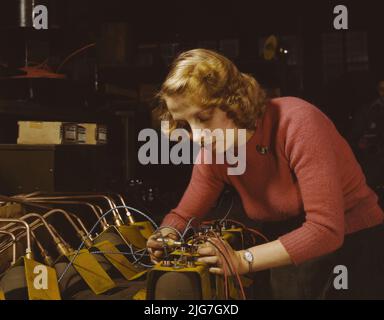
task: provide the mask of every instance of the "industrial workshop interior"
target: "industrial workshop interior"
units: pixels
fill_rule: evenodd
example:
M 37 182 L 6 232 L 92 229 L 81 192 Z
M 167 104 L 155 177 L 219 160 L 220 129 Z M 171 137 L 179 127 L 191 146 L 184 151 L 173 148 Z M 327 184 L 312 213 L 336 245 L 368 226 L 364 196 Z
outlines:
M 239 300 L 384 300 L 384 44 L 384 22 L 378 1 L 237 1 L 1 0 L 0 5 L 0 300 L 100 300 L 165 301 L 172 307 L 172 300 L 197 300 L 205 304 L 221 301 L 223 307 L 209 310 L 218 314 L 236 314 Z M 153 306 L 143 314 L 158 314 L 167 310 L 157 310 Z M 209 313 L 195 305 L 194 314 Z

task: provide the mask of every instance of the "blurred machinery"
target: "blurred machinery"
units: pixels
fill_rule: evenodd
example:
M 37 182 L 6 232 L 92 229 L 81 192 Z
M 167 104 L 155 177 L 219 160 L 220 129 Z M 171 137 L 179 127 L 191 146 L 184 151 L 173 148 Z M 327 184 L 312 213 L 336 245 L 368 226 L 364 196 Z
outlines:
M 163 244 L 165 256 L 159 263 L 153 265 L 146 248 L 146 241 L 156 230 L 160 230 L 150 216 L 143 212 L 127 205 L 122 195 L 111 193 L 100 194 L 92 193 L 48 193 L 37 192 L 12 197 L 0 196 L 3 205 L 17 204 L 21 211 L 17 218 L 2 218 L 0 232 L 0 299 L 11 300 L 107 299 L 154 299 L 158 300 L 191 299 L 246 299 L 246 286 L 252 282 L 248 279 L 238 275 L 231 264 L 231 260 L 226 251 L 225 242 L 236 249 L 244 248 L 264 241 L 261 234 L 235 221 L 225 219 L 203 223 L 197 227 L 192 227 L 192 219 L 183 233 L 176 231 L 179 235 L 178 241 L 163 237 L 156 239 Z M 224 276 L 211 274 L 207 265 L 197 261 L 198 257 L 197 249 L 201 244 L 210 242 L 215 245 L 225 261 L 226 269 Z
M 157 239 L 164 243 L 165 257 L 148 272 L 147 281 L 147 299 L 162 300 L 204 300 L 247 299 L 247 288 L 252 284 L 252 280 L 238 274 L 232 262 L 227 245 L 237 250 L 253 246 L 267 240 L 262 234 L 255 230 L 246 227 L 242 224 L 232 220 L 220 220 L 207 222 L 193 232 L 191 237 L 185 238 L 186 232 L 180 235 L 180 241 L 164 238 Z M 197 250 L 200 244 L 210 244 L 215 247 L 223 262 L 224 276 L 210 274 L 208 265 L 198 261 L 199 256 Z
M 9 203 L 17 203 L 23 206 L 27 214 L 22 215 L 19 219 L 0 218 L 0 222 L 7 223 L 0 230 L 1 241 L 0 248 L 0 262 L 3 272 L 0 279 L 1 297 L 5 299 L 53 300 L 60 299 L 72 299 L 75 295 L 88 293 L 89 299 L 104 297 L 110 298 L 115 294 L 121 294 L 122 290 L 132 290 L 132 286 L 145 286 L 144 280 L 138 281 L 145 273 L 150 263 L 145 251 L 146 239 L 155 231 L 151 221 L 136 222 L 129 208 L 125 204 L 123 197 L 117 194 L 51 194 L 36 193 L 11 197 L 0 196 L 0 200 Z M 128 281 L 133 284 L 128 286 Z

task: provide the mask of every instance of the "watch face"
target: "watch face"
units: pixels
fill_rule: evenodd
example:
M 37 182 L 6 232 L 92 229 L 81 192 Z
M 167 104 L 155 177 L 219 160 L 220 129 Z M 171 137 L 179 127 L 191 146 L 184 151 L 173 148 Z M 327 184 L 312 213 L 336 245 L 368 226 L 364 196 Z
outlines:
M 244 254 L 245 259 L 249 262 L 252 262 L 253 260 L 253 256 L 250 252 L 246 251 Z

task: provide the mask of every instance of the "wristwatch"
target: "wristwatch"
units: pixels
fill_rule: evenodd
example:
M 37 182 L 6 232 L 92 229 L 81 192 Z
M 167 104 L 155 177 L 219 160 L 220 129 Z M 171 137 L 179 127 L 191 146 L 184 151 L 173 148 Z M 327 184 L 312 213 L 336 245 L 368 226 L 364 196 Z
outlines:
M 249 273 L 253 272 L 252 271 L 252 265 L 254 260 L 254 256 L 253 255 L 250 251 L 246 250 L 245 250 L 243 254 L 244 260 L 248 262 L 249 266 Z

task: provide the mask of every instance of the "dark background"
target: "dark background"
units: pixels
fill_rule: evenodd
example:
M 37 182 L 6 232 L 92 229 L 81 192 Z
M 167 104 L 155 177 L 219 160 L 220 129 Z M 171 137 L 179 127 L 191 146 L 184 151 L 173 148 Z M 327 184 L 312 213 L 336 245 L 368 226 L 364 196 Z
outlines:
M 181 51 L 198 47 L 206 47 L 220 51 L 232 59 L 241 71 L 253 74 L 269 92 L 299 96 L 313 103 L 328 115 L 356 152 L 356 143 L 352 134 L 355 114 L 361 107 L 370 103 L 376 98 L 376 82 L 384 77 L 383 14 L 379 1 L 189 1 L 64 0 L 34 1 L 48 6 L 49 14 L 49 31 L 39 31 L 20 26 L 19 18 L 20 0 L 2 0 L 0 14 L 0 64 L 15 69 L 24 66 L 28 51 L 28 61 L 46 62 L 53 71 L 72 52 L 90 43 L 96 43 L 96 47 L 84 51 L 67 62 L 61 71 L 67 75 L 67 80 L 49 79 L 35 80 L 0 78 L 0 142 L 8 144 L 17 141 L 17 120 L 95 121 L 109 124 L 110 137 L 106 152 L 110 158 L 99 165 L 101 171 L 110 173 L 100 188 L 126 191 L 134 194 L 148 205 L 164 212 L 177 202 L 189 179 L 191 166 L 140 166 L 137 162 L 137 131 L 153 124 L 151 97 L 164 79 L 170 62 Z M 272 61 L 265 61 L 260 54 L 263 42 L 271 33 L 279 37 L 279 46 L 289 52 Z M 349 13 L 349 30 L 333 30 L 333 7 L 339 4 L 347 5 Z M 376 156 L 365 162 L 357 155 L 365 170 L 376 167 L 380 170 L 382 158 Z M 378 193 L 382 188 L 382 179 L 372 181 L 372 186 Z M 63 175 L 70 174 L 71 162 Z M 2 192 L 9 193 L 6 186 L 2 186 Z M 377 171 L 369 174 L 378 178 Z M 29 95 L 31 86 L 35 95 Z

